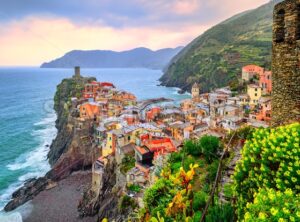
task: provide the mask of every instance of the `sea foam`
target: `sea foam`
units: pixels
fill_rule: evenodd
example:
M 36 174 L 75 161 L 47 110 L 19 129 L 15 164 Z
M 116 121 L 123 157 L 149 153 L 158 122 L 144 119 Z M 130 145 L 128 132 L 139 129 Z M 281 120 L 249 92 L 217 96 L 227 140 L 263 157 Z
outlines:
M 47 160 L 47 155 L 49 151 L 49 145 L 51 144 L 57 133 L 57 129 L 55 127 L 56 114 L 53 112 L 47 114 L 47 116 L 39 122 L 33 125 L 40 127 L 33 127 L 39 129 L 33 129 L 32 133 L 31 133 L 33 137 L 38 140 L 38 146 L 30 152 L 23 154 L 19 157 L 13 163 L 6 166 L 8 170 L 13 171 L 25 170 L 25 173 L 23 175 L 19 176 L 18 181 L 10 185 L 3 193 L 0 197 L 0 210 L 3 209 L 5 203 L 6 203 L 10 200 L 12 193 L 22 186 L 25 181 L 31 178 L 36 178 L 44 175 L 50 170 L 50 166 Z M 18 221 L 17 213 L 9 216 L 14 218 L 14 221 Z M 5 221 L 0 215 L 0 222 Z M 7 221 L 12 221 L 11 219 Z

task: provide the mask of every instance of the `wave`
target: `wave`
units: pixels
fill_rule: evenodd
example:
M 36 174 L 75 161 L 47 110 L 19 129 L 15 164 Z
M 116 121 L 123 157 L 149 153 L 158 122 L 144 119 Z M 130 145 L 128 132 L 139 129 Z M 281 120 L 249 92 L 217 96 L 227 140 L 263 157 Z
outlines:
M 35 130 L 32 132 L 32 136 L 36 137 L 37 140 L 39 140 L 39 144 L 37 148 L 30 152 L 26 154 L 20 156 L 14 163 L 10 164 L 7 165 L 7 168 L 12 171 L 20 170 L 22 169 L 29 168 L 33 168 L 32 170 L 36 171 L 37 172 L 44 172 L 50 169 L 49 168 L 47 161 L 47 155 L 49 151 L 49 146 L 56 135 L 57 131 L 55 127 L 56 114 L 49 114 L 45 119 L 38 123 L 39 127 L 43 125 L 47 127 L 46 128 Z
M 0 211 L 9 200 L 10 200 L 12 193 L 22 186 L 25 181 L 31 178 L 36 178 L 44 175 L 50 170 L 50 166 L 47 160 L 47 155 L 49 151 L 49 145 L 51 144 L 57 133 L 57 130 L 55 126 L 56 114 L 53 112 L 47 114 L 47 116 L 39 122 L 33 125 L 40 127 L 34 127 L 34 128 L 31 134 L 38 143 L 38 146 L 33 150 L 20 156 L 12 163 L 6 166 L 8 170 L 13 171 L 26 171 L 23 175 L 19 176 L 17 181 L 9 186 L 6 190 L 4 190 L 2 195 L 0 195 Z M 0 221 L 2 222 L 2 218 L 0 216 Z

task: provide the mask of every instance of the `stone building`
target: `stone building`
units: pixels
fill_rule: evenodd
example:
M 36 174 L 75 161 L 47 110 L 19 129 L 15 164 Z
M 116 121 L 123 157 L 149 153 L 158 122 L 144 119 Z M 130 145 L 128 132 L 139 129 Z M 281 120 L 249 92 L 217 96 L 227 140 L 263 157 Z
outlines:
M 274 12 L 273 33 L 273 45 L 272 68 L 273 76 L 272 81 L 273 81 L 272 104 L 272 125 L 276 126 L 300 120 L 300 69 L 299 71 L 300 62 L 300 0 L 285 0 L 275 6 Z

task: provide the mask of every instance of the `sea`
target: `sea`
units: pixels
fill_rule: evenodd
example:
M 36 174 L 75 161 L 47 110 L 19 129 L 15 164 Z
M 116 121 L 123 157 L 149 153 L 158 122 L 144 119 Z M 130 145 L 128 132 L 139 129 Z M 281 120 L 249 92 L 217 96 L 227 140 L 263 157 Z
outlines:
M 20 187 L 27 180 L 31 178 L 42 176 L 50 169 L 47 159 L 47 154 L 49 150 L 49 146 L 56 135 L 57 131 L 55 127 L 56 114 L 53 109 L 53 98 L 56 90 L 56 86 L 65 78 L 71 77 L 74 73 L 73 69 L 50 69 L 30 67 L 6 67 L 0 69 L 0 222 L 9 221 L 23 221 L 18 211 L 30 211 L 30 209 L 22 207 L 10 214 L 4 213 L 3 208 L 10 199 L 13 192 Z M 91 76 L 96 77 L 98 81 L 106 81 L 114 83 L 117 88 L 128 91 L 135 94 L 139 100 L 161 97 L 174 99 L 175 102 L 190 97 L 189 93 L 183 94 L 178 94 L 178 88 L 170 88 L 159 86 L 159 79 L 163 72 L 159 70 L 141 69 L 136 69 L 81 69 L 81 76 Z

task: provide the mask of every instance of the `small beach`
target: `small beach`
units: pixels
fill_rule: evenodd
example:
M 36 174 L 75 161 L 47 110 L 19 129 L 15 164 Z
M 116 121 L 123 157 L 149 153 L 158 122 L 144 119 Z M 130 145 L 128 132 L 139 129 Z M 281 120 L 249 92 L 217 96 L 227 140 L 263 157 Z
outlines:
M 51 189 L 42 192 L 31 201 L 29 203 L 32 209 L 31 213 L 27 216 L 23 218 L 24 222 L 84 222 L 97 222 L 97 216 L 93 217 L 83 218 L 78 217 L 77 207 L 78 203 L 82 196 L 85 189 L 90 186 L 91 180 L 91 173 L 86 171 L 87 172 L 78 172 L 74 173 L 70 176 L 58 182 L 57 186 Z

